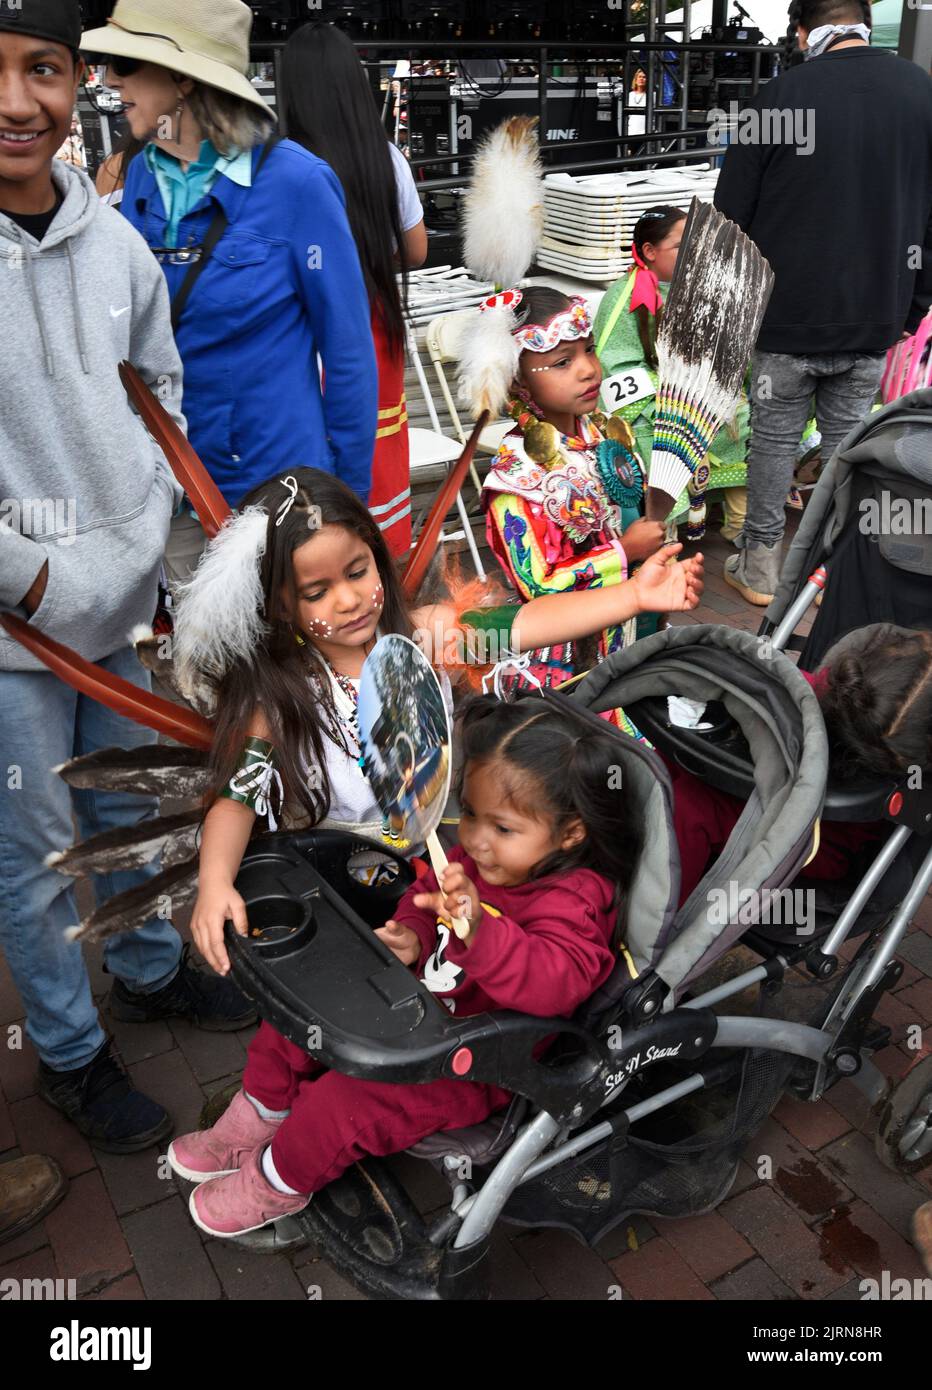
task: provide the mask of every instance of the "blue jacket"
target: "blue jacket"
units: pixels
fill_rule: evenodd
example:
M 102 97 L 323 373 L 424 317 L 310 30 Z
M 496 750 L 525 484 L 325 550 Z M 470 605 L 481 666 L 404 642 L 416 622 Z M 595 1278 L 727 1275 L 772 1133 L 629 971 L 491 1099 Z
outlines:
M 178 246 L 202 244 L 217 203 L 223 205 L 229 224 L 187 301 L 176 337 L 184 369 L 184 405 L 191 443 L 229 503 L 234 507 L 251 488 L 289 467 L 312 466 L 337 475 L 367 502 L 377 419 L 377 374 L 368 299 L 339 181 L 329 165 L 287 139 L 271 149 L 251 188 L 220 175 L 212 189 L 179 224 Z M 153 249 L 165 247 L 166 216 L 156 179 L 139 155 L 130 165 L 121 209 Z M 161 258 L 170 296 L 175 296 L 187 272 L 187 265 Z M 321 392 L 317 354 L 325 371 L 325 396 Z M 261 152 L 261 145 L 253 153 L 253 171 Z

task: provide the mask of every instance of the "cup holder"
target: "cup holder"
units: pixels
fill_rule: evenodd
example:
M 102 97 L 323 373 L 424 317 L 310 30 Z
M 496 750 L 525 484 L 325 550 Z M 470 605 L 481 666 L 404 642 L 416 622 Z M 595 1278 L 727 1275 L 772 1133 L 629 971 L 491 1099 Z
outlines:
M 312 939 L 315 929 L 311 904 L 283 895 L 264 895 L 246 903 L 248 926 L 247 939 L 252 949 L 267 960 L 287 955 L 302 948 Z

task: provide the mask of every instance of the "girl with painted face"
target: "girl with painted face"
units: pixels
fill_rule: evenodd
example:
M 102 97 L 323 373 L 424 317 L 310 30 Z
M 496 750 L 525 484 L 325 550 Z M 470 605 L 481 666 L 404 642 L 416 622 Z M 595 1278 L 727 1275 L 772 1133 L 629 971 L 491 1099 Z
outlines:
M 174 668 L 182 693 L 216 718 L 213 750 L 214 802 L 206 815 L 200 857 L 199 894 L 191 923 L 196 944 L 208 962 L 223 975 L 230 969 L 222 932 L 227 918 L 244 933 L 246 910 L 233 884 L 257 818 L 340 828 L 412 852 L 415 847 L 400 843 L 383 817 L 362 767 L 356 708 L 363 663 L 380 635 L 417 636 L 435 666 L 472 665 L 483 659 L 492 632 L 498 652 L 519 652 L 540 646 L 550 635 L 570 641 L 644 612 L 695 607 L 702 590 L 702 558 L 667 565 L 681 547 L 666 546 L 630 582 L 588 595 L 571 593 L 541 598 L 530 604 L 459 611 L 450 603 L 409 610 L 379 526 L 355 495 L 329 473 L 299 468 L 256 489 L 214 539 L 178 607 L 174 643 Z

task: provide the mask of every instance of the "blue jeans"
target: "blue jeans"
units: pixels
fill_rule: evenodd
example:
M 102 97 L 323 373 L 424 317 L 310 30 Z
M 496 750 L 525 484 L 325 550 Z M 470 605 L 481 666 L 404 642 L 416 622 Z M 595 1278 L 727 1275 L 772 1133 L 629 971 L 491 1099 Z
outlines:
M 794 355 L 755 351 L 751 366 L 751 439 L 748 453 L 747 516 L 737 544 L 773 544 L 781 540 L 785 524 L 784 503 L 792 482 L 798 444 L 815 402 L 815 419 L 822 436 L 821 457 L 826 464 L 850 430 L 870 412 L 883 372 L 886 355 L 865 353 Z
M 79 921 L 71 878 L 44 866 L 44 857 L 75 842 L 74 815 L 81 840 L 106 829 L 134 824 L 157 811 L 156 798 L 121 793 L 71 789 L 51 768 L 76 756 L 108 747 L 129 748 L 156 742 L 156 735 L 77 692 L 49 672 L 5 671 L 0 672 L 0 943 L 25 1007 L 27 1033 L 45 1063 L 57 1070 L 73 1069 L 87 1063 L 104 1041 L 80 944 L 64 940 L 64 930 Z M 133 990 L 148 993 L 168 982 L 177 971 L 182 942 L 170 921 L 153 918 L 138 930 L 111 936 L 105 947 L 105 967 Z M 98 903 L 155 875 L 158 861 L 140 870 L 93 876 L 93 888 Z M 98 663 L 147 691 L 150 677 L 129 647 Z

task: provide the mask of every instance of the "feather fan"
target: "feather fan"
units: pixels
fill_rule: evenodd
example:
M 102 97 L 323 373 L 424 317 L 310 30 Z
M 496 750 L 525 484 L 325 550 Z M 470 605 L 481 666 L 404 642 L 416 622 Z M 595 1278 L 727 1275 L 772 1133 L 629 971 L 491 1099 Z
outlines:
M 657 389 L 652 452 L 648 476 L 647 515 L 663 520 L 709 450 L 716 433 L 736 409 L 744 377 L 773 284 L 773 270 L 757 248 L 738 227 L 711 206 L 693 198 L 657 341 L 659 383 Z

